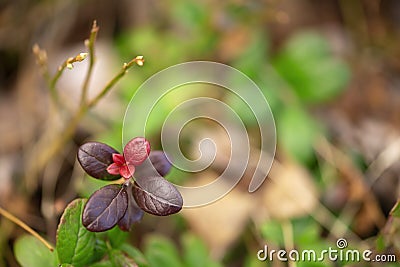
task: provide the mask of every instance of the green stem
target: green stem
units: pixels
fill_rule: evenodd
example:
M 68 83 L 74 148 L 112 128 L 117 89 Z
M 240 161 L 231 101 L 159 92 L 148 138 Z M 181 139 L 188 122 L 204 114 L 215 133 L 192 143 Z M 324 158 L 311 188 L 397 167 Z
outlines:
M 87 93 L 90 79 L 92 75 L 95 61 L 95 42 L 99 28 L 97 25 L 96 21 L 94 21 L 89 39 L 85 42 L 89 50 L 90 61 L 88 69 L 82 88 L 81 101 L 79 109 L 75 112 L 66 124 L 66 128 L 61 131 L 55 138 L 50 141 L 47 135 L 42 135 L 40 140 L 37 143 L 36 147 L 28 157 L 27 175 L 29 175 L 32 182 L 32 176 L 35 177 L 42 168 L 47 164 L 49 160 L 57 154 L 74 134 L 80 122 L 89 109 L 96 105 L 110 90 L 126 73 L 128 69 L 132 67 L 135 64 L 142 66 L 144 61 L 143 56 L 138 56 L 130 61 L 129 63 L 125 63 L 119 73 L 109 81 L 96 97 L 90 101 L 87 101 Z M 58 100 L 56 85 L 66 67 L 71 67 L 72 63 L 82 61 L 86 56 L 81 53 L 74 58 L 70 58 L 62 63 L 53 78 L 49 78 L 48 82 L 51 95 L 56 104 L 61 104 Z M 41 52 L 38 47 L 33 50 L 39 57 Z
M 113 79 L 109 81 L 106 85 L 101 91 L 93 100 L 89 102 L 88 107 L 90 108 L 96 105 L 100 99 L 102 99 L 117 82 L 126 74 L 129 68 L 136 64 L 140 66 L 143 65 L 144 59 L 140 56 L 138 56 L 130 61 L 130 62 L 124 64 L 120 71 Z
M 93 68 L 95 61 L 95 43 L 97 38 L 97 34 L 99 30 L 99 28 L 96 21 L 94 21 L 93 24 L 90 36 L 87 44 L 89 52 L 90 58 L 89 65 L 82 88 L 81 99 L 81 105 L 85 105 L 87 100 L 87 95 L 90 79 L 91 75 L 92 77 Z
M 39 155 L 35 154 L 36 162 L 35 166 L 32 166 L 32 169 L 29 169 L 29 175 L 35 175 L 38 171 L 42 169 L 47 162 L 58 153 L 65 144 L 74 134 L 79 123 L 88 110 L 97 104 L 124 75 L 126 74 L 127 70 L 135 64 L 142 65 L 144 60 L 140 55 L 129 62 L 124 64 L 121 70 L 114 78 L 109 81 L 101 91 L 93 100 L 88 103 L 83 103 L 77 111 L 66 125 L 68 125 L 53 142 L 49 144 L 47 139 L 42 141 L 44 141 L 43 145 L 39 144 L 39 148 L 35 151 L 41 151 Z

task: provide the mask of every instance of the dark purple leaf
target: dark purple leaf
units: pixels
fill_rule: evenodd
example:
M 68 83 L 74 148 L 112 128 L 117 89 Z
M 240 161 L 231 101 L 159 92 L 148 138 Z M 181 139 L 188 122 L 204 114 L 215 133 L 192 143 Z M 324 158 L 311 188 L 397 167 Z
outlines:
M 147 177 L 156 176 L 160 176 L 160 175 L 164 177 L 170 170 L 172 165 L 167 158 L 164 152 L 162 151 L 151 151 L 148 158 L 140 165 L 136 167 L 135 176 L 143 178 Z
M 128 207 L 125 213 L 125 214 L 118 223 L 119 228 L 124 231 L 130 231 L 131 228 L 134 223 L 140 221 L 142 218 L 144 213 L 142 209 L 139 208 L 133 196 L 132 187 L 132 185 L 129 181 L 129 185 L 126 189 L 128 196 Z
M 181 210 L 183 204 L 183 200 L 181 195 L 174 185 L 170 183 L 161 176 L 154 176 L 152 177 L 140 178 L 134 183 L 133 188 L 133 192 L 136 202 L 140 208 L 147 212 L 155 215 L 162 216 L 170 215 L 176 213 Z
M 127 163 L 128 164 L 132 164 L 136 166 L 142 163 L 148 156 L 150 152 L 150 144 L 145 138 L 141 137 L 136 137 L 131 140 L 125 145 L 123 153 L 125 159 Z
M 113 148 L 105 144 L 97 142 L 88 142 L 79 147 L 77 155 L 78 160 L 84 170 L 91 176 L 98 179 L 107 180 L 115 180 L 120 178 L 120 175 L 111 175 L 109 172 L 108 174 L 107 167 L 114 162 L 111 154 L 120 153 Z
M 118 222 L 124 215 L 127 209 L 128 203 L 128 195 L 125 186 L 118 185 L 112 184 L 101 188 L 95 192 L 94 192 L 85 205 L 82 217 L 82 222 L 85 227 L 90 231 L 97 232 L 105 231 L 115 226 Z

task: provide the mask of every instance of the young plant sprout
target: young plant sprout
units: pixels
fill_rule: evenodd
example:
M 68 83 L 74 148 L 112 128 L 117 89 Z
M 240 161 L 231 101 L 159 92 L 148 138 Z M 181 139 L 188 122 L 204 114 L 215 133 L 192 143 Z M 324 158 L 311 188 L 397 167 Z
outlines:
M 145 138 L 137 137 L 129 141 L 124 148 L 122 155 L 113 148 L 105 144 L 97 142 L 88 142 L 79 147 L 77 158 L 83 169 L 91 176 L 97 179 L 112 181 L 124 177 L 124 182 L 120 184 L 111 184 L 103 187 L 93 193 L 86 203 L 82 216 L 82 223 L 89 231 L 96 232 L 106 231 L 117 225 L 124 231 L 129 231 L 134 223 L 141 220 L 144 211 L 154 215 L 163 216 L 174 214 L 180 211 L 184 202 L 181 195 L 174 185 L 165 180 L 164 176 L 169 172 L 171 165 L 163 151 L 150 151 L 150 144 Z

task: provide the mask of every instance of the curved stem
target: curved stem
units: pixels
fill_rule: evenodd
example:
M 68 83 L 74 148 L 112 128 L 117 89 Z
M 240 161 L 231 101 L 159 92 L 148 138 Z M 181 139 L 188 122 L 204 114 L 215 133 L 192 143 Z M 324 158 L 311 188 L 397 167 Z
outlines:
M 25 179 L 25 181 L 35 181 L 39 171 L 47 164 L 50 159 L 56 155 L 74 134 L 80 122 L 87 112 L 99 102 L 127 72 L 133 65 L 143 66 L 145 60 L 142 56 L 138 56 L 123 65 L 121 69 L 103 88 L 90 102 L 87 98 L 87 93 L 90 79 L 93 73 L 93 68 L 95 61 L 95 44 L 99 28 L 94 20 L 89 38 L 85 43 L 88 48 L 88 53 L 82 53 L 74 57 L 68 58 L 59 68 L 55 75 L 48 81 L 51 92 L 56 93 L 56 85 L 63 71 L 67 68 L 72 67 L 73 63 L 82 61 L 86 56 L 90 57 L 89 65 L 82 88 L 80 106 L 77 111 L 71 114 L 69 121 L 66 122 L 66 127 L 61 130 L 58 134 L 54 134 L 54 129 L 50 129 L 53 134 L 51 139 L 45 134 L 41 136 L 34 149 L 28 154 L 27 159 L 28 164 L 26 175 L 30 175 L 30 179 Z M 33 49 L 39 63 L 47 68 L 47 63 L 44 51 L 36 45 Z M 57 96 L 52 94 L 53 101 Z M 45 73 L 48 75 L 48 71 Z
M 54 249 L 52 245 L 50 244 L 42 237 L 35 231 L 30 227 L 22 221 L 7 211 L 0 207 L 0 214 L 4 216 L 6 218 L 13 222 L 25 230 L 36 238 L 46 246 L 50 251 L 54 251 Z
M 95 63 L 95 44 L 97 36 L 97 34 L 99 30 L 96 20 L 93 23 L 90 36 L 88 40 L 87 41 L 87 45 L 89 52 L 89 57 L 90 55 L 89 61 L 89 65 L 82 88 L 81 97 L 81 105 L 86 105 L 88 88 L 89 86 L 90 79 L 92 75 L 94 63 Z
M 100 99 L 102 99 L 118 81 L 127 73 L 129 68 L 130 68 L 134 65 L 142 66 L 144 62 L 143 56 L 137 56 L 129 62 L 124 64 L 121 69 L 116 75 L 115 77 L 110 80 L 100 92 L 93 100 L 88 103 L 88 107 L 90 108 L 96 105 Z

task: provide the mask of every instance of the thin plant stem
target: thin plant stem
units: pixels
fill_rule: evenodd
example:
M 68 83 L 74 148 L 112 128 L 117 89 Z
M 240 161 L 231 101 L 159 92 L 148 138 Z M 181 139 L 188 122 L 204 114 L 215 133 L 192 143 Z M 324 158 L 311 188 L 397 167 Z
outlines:
M 35 151 L 40 151 L 39 155 L 35 154 L 35 166 L 31 166 L 28 172 L 30 176 L 35 176 L 39 170 L 41 170 L 48 161 L 55 155 L 56 155 L 65 144 L 73 135 L 79 123 L 89 109 L 96 105 L 112 88 L 127 72 L 129 68 L 136 64 L 142 67 L 144 60 L 142 56 L 138 56 L 129 62 L 124 64 L 122 68 L 119 73 L 111 79 L 94 99 L 88 103 L 82 103 L 77 111 L 71 118 L 67 124 L 67 126 L 50 144 L 47 139 L 42 141 L 45 142 Z
M 74 57 L 71 57 L 64 61 L 59 67 L 57 71 L 53 77 L 50 81 L 49 87 L 50 91 L 55 91 L 56 89 L 56 85 L 65 69 L 67 68 L 72 69 L 73 67 L 73 63 L 82 61 L 87 57 L 87 53 L 81 53 Z
M 41 242 L 51 251 L 53 252 L 54 250 L 53 246 L 49 243 L 35 231 L 30 227 L 22 221 L 7 211 L 0 207 L 0 214 L 25 230 L 40 241 Z
M 30 179 L 25 179 L 25 181 L 36 181 L 38 173 L 48 163 L 51 158 L 55 156 L 72 137 L 82 119 L 87 113 L 89 109 L 95 106 L 126 73 L 133 65 L 143 66 L 144 61 L 143 56 L 138 56 L 122 66 L 122 68 L 104 87 L 97 96 L 90 101 L 87 100 L 87 92 L 90 79 L 93 74 L 93 67 L 96 61 L 95 52 L 95 42 L 99 28 L 94 20 L 89 38 L 85 43 L 88 49 L 88 53 L 81 53 L 74 57 L 69 58 L 62 63 L 53 77 L 48 77 L 47 64 L 47 57 L 45 51 L 40 49 L 36 44 L 33 49 L 37 59 L 38 63 L 47 73 L 46 77 L 49 87 L 51 96 L 55 105 L 60 107 L 62 104 L 58 99 L 56 88 L 57 83 L 65 68 L 72 68 L 73 63 L 83 61 L 89 54 L 90 58 L 89 67 L 82 85 L 81 102 L 79 108 L 71 114 L 69 119 L 65 123 L 66 126 L 56 134 L 52 128 L 50 136 L 43 134 L 33 149 L 27 156 L 27 170 L 26 175 L 30 175 Z M 31 183 L 28 188 L 33 189 L 35 186 Z
M 95 106 L 98 102 L 99 100 L 103 98 L 116 83 L 126 74 L 129 68 L 136 64 L 142 67 L 144 60 L 142 56 L 137 56 L 137 57 L 133 59 L 129 62 L 124 64 L 122 68 L 118 74 L 105 85 L 105 86 L 100 92 L 93 100 L 89 102 L 88 106 L 89 108 Z
M 32 50 L 34 55 L 35 55 L 37 63 L 40 67 L 43 76 L 48 86 L 50 93 L 52 99 L 54 103 L 58 103 L 58 97 L 55 89 L 53 88 L 52 90 L 52 80 L 51 76 L 49 72 L 48 65 L 47 55 L 46 51 L 40 48 L 38 44 L 34 44 Z
M 88 48 L 88 52 L 90 57 L 89 61 L 89 65 L 82 88 L 81 97 L 81 105 L 85 105 L 87 100 L 87 95 L 90 79 L 91 75 L 92 77 L 93 68 L 95 61 L 95 43 L 97 38 L 97 34 L 99 30 L 96 20 L 93 23 L 90 36 L 86 44 Z
M 59 97 L 56 89 L 56 85 L 62 74 L 66 68 L 73 68 L 72 64 L 76 62 L 82 62 L 86 57 L 88 53 L 81 53 L 74 57 L 71 57 L 64 61 L 58 68 L 56 73 L 51 78 L 48 68 L 47 54 L 45 50 L 41 49 L 38 44 L 35 44 L 32 49 L 33 53 L 36 57 L 37 64 L 40 66 L 43 76 L 48 86 L 52 100 L 58 107 L 60 104 Z M 94 22 L 94 26 L 97 24 Z M 91 59 L 91 64 L 93 64 L 92 61 Z M 89 39 L 93 39 L 92 37 Z
M 282 223 L 282 229 L 284 241 L 285 248 L 287 252 L 293 249 L 294 249 L 294 238 L 293 227 L 290 221 L 291 220 L 285 219 Z M 289 261 L 288 263 L 289 267 L 295 267 L 297 266 L 296 262 L 292 261 Z

